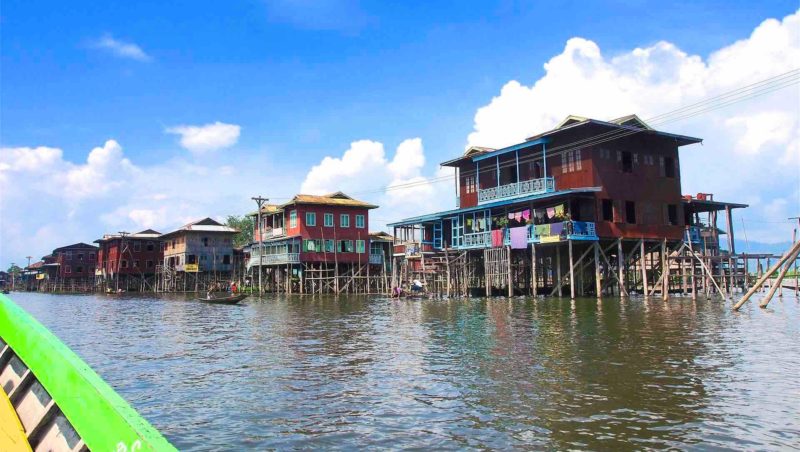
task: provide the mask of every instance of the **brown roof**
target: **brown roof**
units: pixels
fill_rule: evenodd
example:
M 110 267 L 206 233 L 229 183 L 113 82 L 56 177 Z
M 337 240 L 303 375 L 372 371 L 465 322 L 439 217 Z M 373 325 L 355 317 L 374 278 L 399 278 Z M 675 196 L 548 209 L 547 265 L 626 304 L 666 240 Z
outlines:
M 314 195 L 300 194 L 296 195 L 288 202 L 281 205 L 281 207 L 298 204 L 334 205 L 338 206 L 361 207 L 369 209 L 374 209 L 379 207 L 377 206 L 363 201 L 357 200 L 339 191 L 337 192 L 324 195 Z
M 380 232 L 370 232 L 369 234 L 370 240 L 377 241 L 394 241 L 394 237 L 386 232 L 382 231 L 378 231 Z
M 236 229 L 225 225 L 217 221 L 207 217 L 207 218 L 187 224 L 176 230 L 166 233 L 161 236 L 162 238 L 186 231 L 199 231 L 212 233 L 216 232 L 229 233 L 236 233 L 241 232 Z

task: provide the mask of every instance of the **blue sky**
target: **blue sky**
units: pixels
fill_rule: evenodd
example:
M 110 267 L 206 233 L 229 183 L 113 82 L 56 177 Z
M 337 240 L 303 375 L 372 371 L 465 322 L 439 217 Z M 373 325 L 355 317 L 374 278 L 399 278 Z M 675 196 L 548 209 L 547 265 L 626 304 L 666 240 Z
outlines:
M 85 163 L 88 152 L 111 138 L 121 145 L 125 158 L 143 170 L 171 161 L 198 166 L 210 161 L 219 166 L 263 165 L 263 173 L 279 172 L 273 179 L 262 175 L 252 193 L 242 193 L 240 202 L 222 196 L 209 214 L 241 213 L 252 194 L 291 195 L 299 190 L 310 169 L 327 156 L 340 157 L 356 140 L 372 140 L 386 146 L 387 158 L 405 140 L 418 137 L 424 145 L 425 162 L 411 177 L 434 176 L 438 163 L 460 153 L 476 127 L 476 111 L 490 103 L 510 80 L 529 86 L 547 74 L 542 65 L 563 52 L 569 39 L 580 36 L 597 44 L 608 59 L 666 41 L 687 54 L 705 57 L 746 37 L 767 18 L 781 19 L 797 11 L 797 1 L 751 2 L 457 2 L 239 1 L 217 2 L 37 2 L 4 0 L 1 19 L 0 147 L 9 148 L 46 146 L 63 150 L 64 162 Z M 181 125 L 204 125 L 217 121 L 240 126 L 241 132 L 234 144 L 215 154 L 188 154 L 176 135 L 164 130 Z M 118 225 L 98 220 L 111 211 L 112 199 L 97 199 L 69 206 L 62 220 L 76 222 L 64 241 L 92 241 L 100 231 L 114 231 Z M 8 246 L 15 230 L 30 228 L 6 205 L 0 259 L 3 265 L 22 250 Z M 165 229 L 180 219 L 163 217 L 155 225 Z M 364 189 L 386 186 L 386 179 L 365 182 Z M 79 238 L 80 224 L 99 223 Z

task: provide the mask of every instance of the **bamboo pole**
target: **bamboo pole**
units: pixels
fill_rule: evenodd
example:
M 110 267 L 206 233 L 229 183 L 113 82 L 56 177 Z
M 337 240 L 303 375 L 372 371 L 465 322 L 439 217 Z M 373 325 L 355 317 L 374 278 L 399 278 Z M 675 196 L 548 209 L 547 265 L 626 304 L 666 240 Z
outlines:
M 800 252 L 800 247 L 792 255 L 785 259 L 781 262 L 779 261 L 778 265 L 783 267 L 777 279 L 770 289 L 770 290 L 760 304 L 760 308 L 766 308 L 769 302 L 773 296 L 776 290 L 781 287 L 783 279 L 788 271 L 791 267 L 791 261 L 797 258 L 797 257 Z
M 661 254 L 662 254 L 662 287 L 662 300 L 667 302 L 669 291 L 669 265 L 667 257 L 667 242 L 665 237 L 662 242 Z
M 600 267 L 600 248 L 599 250 L 600 245 L 596 242 L 593 244 L 594 250 L 595 272 L 595 277 L 596 295 L 597 299 L 602 299 L 602 285 Z
M 618 274 L 619 292 L 621 297 L 627 297 L 628 295 L 625 285 L 624 257 L 622 241 L 622 238 L 617 239 L 617 254 Z
M 556 260 L 557 282 L 557 289 L 558 297 L 562 297 L 562 287 L 561 283 L 562 279 L 561 264 L 561 260 L 560 243 L 556 243 Z
M 512 266 L 511 257 L 512 259 L 511 247 L 507 245 L 506 249 L 507 257 L 507 274 L 508 294 L 508 298 L 513 297 L 513 289 Z
M 532 258 L 531 282 L 532 290 L 532 296 L 535 297 L 538 295 L 537 267 L 536 244 L 531 242 Z
M 575 298 L 574 270 L 573 253 L 573 242 L 570 238 L 568 241 L 568 248 L 570 271 L 570 295 L 572 300 L 576 299 Z
M 755 284 L 748 291 L 742 298 L 742 299 L 733 306 L 733 310 L 738 310 L 754 293 L 758 291 L 771 274 L 775 272 L 780 265 L 789 259 L 790 256 L 796 256 L 800 248 L 800 241 L 796 241 L 793 245 L 791 249 L 771 268 L 761 276 Z
M 643 294 L 645 298 L 648 298 L 648 281 L 646 267 L 646 257 L 644 239 L 640 243 L 640 258 L 641 270 L 643 289 Z

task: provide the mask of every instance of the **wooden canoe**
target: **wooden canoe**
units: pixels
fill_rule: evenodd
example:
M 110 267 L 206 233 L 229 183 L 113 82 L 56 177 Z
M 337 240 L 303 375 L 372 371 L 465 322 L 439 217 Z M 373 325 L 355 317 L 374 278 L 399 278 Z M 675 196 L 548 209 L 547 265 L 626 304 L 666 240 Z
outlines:
M 236 304 L 247 297 L 247 294 L 241 294 L 225 297 L 203 298 L 198 298 L 198 300 L 206 303 L 219 304 Z
M 5 426 L 0 443 L 0 450 L 99 451 L 172 451 L 176 450 L 156 429 L 143 418 L 81 359 L 42 325 L 7 297 L 0 295 L 0 384 L 3 393 L 0 399 L 0 418 Z

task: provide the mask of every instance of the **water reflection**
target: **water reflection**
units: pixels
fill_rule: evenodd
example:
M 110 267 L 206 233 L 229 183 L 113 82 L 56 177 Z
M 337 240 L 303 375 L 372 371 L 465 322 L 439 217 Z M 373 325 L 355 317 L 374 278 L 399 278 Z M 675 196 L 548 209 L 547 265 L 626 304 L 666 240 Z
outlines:
M 17 294 L 14 298 L 66 342 L 181 449 L 345 447 L 507 448 L 511 447 L 613 449 L 718 447 L 727 448 L 783 448 L 796 446 L 800 431 L 799 392 L 794 381 L 800 368 L 800 311 L 797 300 L 789 296 L 761 311 L 755 302 L 737 314 L 720 301 L 583 299 L 493 299 L 413 301 L 360 297 L 275 297 L 248 300 L 244 306 L 207 305 L 184 297 L 154 298 Z

